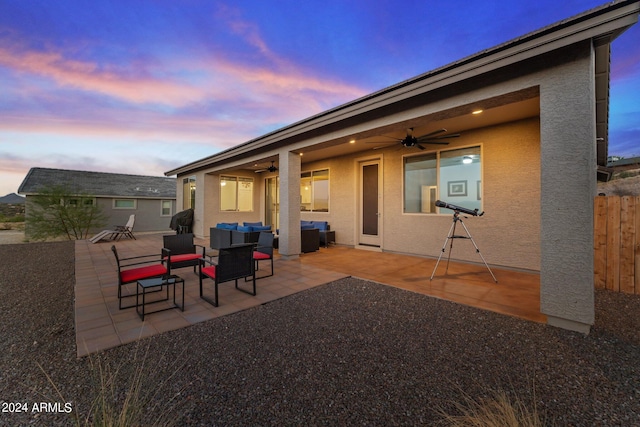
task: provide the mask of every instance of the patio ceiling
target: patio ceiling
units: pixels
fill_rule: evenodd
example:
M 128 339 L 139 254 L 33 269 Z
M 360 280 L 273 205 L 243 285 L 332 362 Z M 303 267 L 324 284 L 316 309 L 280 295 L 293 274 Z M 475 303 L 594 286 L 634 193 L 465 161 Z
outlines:
M 489 99 L 476 103 L 442 111 L 386 126 L 372 129 L 355 134 L 328 140 L 303 149 L 302 164 L 309 163 L 330 158 L 369 152 L 382 148 L 386 148 L 396 140 L 404 138 L 408 128 L 413 128 L 413 136 L 419 136 L 441 129 L 446 129 L 447 133 L 442 135 L 457 133 L 463 133 L 471 130 L 524 119 L 539 116 L 540 110 L 537 88 L 531 88 L 526 90 Z M 234 166 L 233 170 L 244 169 L 252 171 L 265 169 L 273 160 L 278 167 L 278 156 L 270 155 L 243 164 Z M 427 151 L 441 146 L 425 144 Z M 481 114 L 472 114 L 477 110 L 482 110 Z M 413 148 L 404 148 L 408 151 Z

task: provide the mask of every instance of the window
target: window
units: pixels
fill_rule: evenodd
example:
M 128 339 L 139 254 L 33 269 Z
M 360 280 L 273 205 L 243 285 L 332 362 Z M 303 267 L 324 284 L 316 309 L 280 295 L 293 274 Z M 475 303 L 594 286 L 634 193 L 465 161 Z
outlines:
M 253 211 L 253 178 L 225 176 L 221 176 L 220 181 L 220 211 L 231 211 L 248 212 Z
M 137 205 L 136 200 L 134 199 L 114 199 L 113 202 L 113 208 L 116 209 L 136 209 Z
M 301 196 L 301 211 L 324 212 L 329 212 L 329 169 L 324 169 L 315 171 L 305 172 L 301 174 L 300 190 Z
M 94 198 L 72 198 L 66 200 L 66 205 L 69 206 L 91 206 L 95 205 L 95 202 Z
M 195 200 L 196 184 L 196 180 L 195 176 L 191 176 L 191 177 L 183 179 L 183 209 L 195 209 Z
M 172 201 L 170 200 L 162 200 L 161 203 L 161 216 L 172 216 Z
M 435 201 L 440 199 L 450 203 L 472 209 L 481 209 L 481 153 L 480 146 L 442 151 L 404 158 L 404 213 L 437 213 L 438 209 L 435 205 Z

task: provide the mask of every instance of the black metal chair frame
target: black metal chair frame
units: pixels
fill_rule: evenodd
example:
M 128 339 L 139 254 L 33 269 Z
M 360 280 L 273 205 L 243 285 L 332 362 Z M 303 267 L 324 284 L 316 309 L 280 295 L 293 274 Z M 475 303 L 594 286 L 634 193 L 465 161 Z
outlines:
M 260 235 L 258 239 L 257 245 L 254 250 L 255 271 L 259 270 L 259 262 L 269 260 L 271 265 L 270 266 L 271 270 L 270 274 L 263 276 L 256 277 L 256 279 L 259 279 L 273 276 L 274 272 L 274 261 L 273 256 L 274 248 L 273 244 L 274 240 L 274 235 L 270 232 L 260 232 Z M 255 253 L 256 252 L 268 255 L 270 258 L 256 258 Z
M 182 268 L 192 266 L 195 274 L 197 274 L 197 268 L 199 264 L 199 259 L 205 257 L 205 247 L 194 243 L 194 235 L 191 233 L 184 233 L 186 234 L 164 235 L 163 238 L 164 250 L 172 256 L 176 256 L 190 254 L 198 255 L 199 256 L 192 259 L 171 262 L 171 268 L 174 269 Z M 200 252 L 199 254 L 197 248 L 201 248 Z
M 243 244 L 225 248 L 221 248 L 216 262 L 202 258 L 200 261 L 199 281 L 200 297 L 217 308 L 219 304 L 218 289 L 218 284 L 230 281 L 235 281 L 235 288 L 240 291 L 255 296 L 256 294 L 256 281 L 253 254 L 254 245 L 250 244 Z M 214 298 L 212 299 L 204 294 L 203 289 L 203 278 L 211 278 L 214 282 Z M 238 280 L 247 278 L 251 277 L 253 283 L 252 290 L 246 290 L 238 286 Z M 215 266 L 214 278 L 207 274 L 205 270 L 211 267 L 205 267 L 206 265 Z
M 123 294 L 122 289 L 125 285 L 136 282 L 141 279 L 146 279 L 158 277 L 167 277 L 171 275 L 171 270 L 170 254 L 163 249 L 160 257 L 156 254 L 143 255 L 132 257 L 120 258 L 114 244 L 111 248 L 116 260 L 118 279 L 118 291 L 119 309 L 124 309 L 136 307 L 138 303 L 124 306 L 122 300 L 129 297 L 136 297 L 136 293 Z M 132 270 L 136 270 L 140 271 L 146 267 L 152 267 L 155 262 L 164 268 L 147 269 L 150 270 L 136 275 L 129 280 L 123 280 L 122 273 Z M 164 267 L 164 261 L 168 261 L 166 267 Z M 160 286 L 157 291 L 162 290 Z

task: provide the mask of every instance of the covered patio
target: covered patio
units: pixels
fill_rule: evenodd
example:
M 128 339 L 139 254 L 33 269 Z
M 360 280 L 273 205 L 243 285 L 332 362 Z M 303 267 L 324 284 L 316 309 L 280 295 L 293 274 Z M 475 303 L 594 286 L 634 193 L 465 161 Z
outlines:
M 434 258 L 421 257 L 354 249 L 346 246 L 333 246 L 303 255 L 296 259 L 282 259 L 276 252 L 274 264 L 275 275 L 257 280 L 257 296 L 252 296 L 235 290 L 231 282 L 220 285 L 220 306 L 216 308 L 199 298 L 198 276 L 189 267 L 173 271 L 185 280 L 185 299 L 183 312 L 178 309 L 147 315 L 143 323 L 134 308 L 118 310 L 116 260 L 109 249 L 115 244 L 121 257 L 160 253 L 162 246 L 162 234 L 137 235 L 137 240 L 125 240 L 92 244 L 88 240 L 77 241 L 75 249 L 75 318 L 77 353 L 79 357 L 155 335 L 254 307 L 317 286 L 349 276 L 370 280 L 410 291 L 533 321 L 545 323 L 547 317 L 540 313 L 540 279 L 538 274 L 491 267 L 499 283 L 495 283 L 484 265 L 452 262 L 445 276 L 445 257 L 431 282 L 430 277 L 436 262 Z M 267 273 L 266 263 L 258 272 L 257 277 Z M 208 241 L 196 238 L 196 242 L 208 248 Z

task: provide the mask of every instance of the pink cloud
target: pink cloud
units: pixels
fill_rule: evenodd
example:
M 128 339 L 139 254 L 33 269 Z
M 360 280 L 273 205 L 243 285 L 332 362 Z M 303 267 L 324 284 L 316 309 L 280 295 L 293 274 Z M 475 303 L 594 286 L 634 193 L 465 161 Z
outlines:
M 145 111 L 132 111 L 119 114 L 109 111 L 105 111 L 101 119 L 75 118 L 47 115 L 9 115 L 0 113 L 0 131 L 34 135 L 55 135 L 63 137 L 76 137 L 102 139 L 111 139 L 115 142 L 122 140 L 136 139 L 143 143 L 147 141 L 151 143 L 158 141 L 209 145 L 214 144 L 216 140 L 231 141 L 236 144 L 255 136 L 248 133 L 243 133 L 242 129 L 235 123 L 228 121 L 194 117 L 168 117 L 164 115 Z
M 0 46 L 0 65 L 22 75 L 34 75 L 52 80 L 62 88 L 68 87 L 115 98 L 134 104 L 154 103 L 179 108 L 200 103 L 225 101 L 234 104 L 241 102 L 262 104 L 264 108 L 285 107 L 278 115 L 283 121 L 295 110 L 297 119 L 301 113 L 314 114 L 326 108 L 363 95 L 366 91 L 348 84 L 321 78 L 276 58 L 265 45 L 261 49 L 262 53 L 266 53 L 275 68 L 250 66 L 218 58 L 210 60 L 174 59 L 170 70 L 175 76 L 183 73 L 199 75 L 200 84 L 192 83 L 186 78 L 181 80 L 150 77 L 150 72 L 139 72 L 137 76 L 130 72 L 116 71 L 114 66 L 104 70 L 94 63 L 69 59 L 59 52 L 20 51 Z M 38 88 L 30 87 L 21 91 L 37 91 Z M 296 107 L 289 107 L 293 99 Z M 283 98 L 290 101 L 282 103 Z
M 13 70 L 18 73 L 36 75 L 50 79 L 64 87 L 70 87 L 110 96 L 134 103 L 158 103 L 171 104 L 180 106 L 201 99 L 204 95 L 198 88 L 179 82 L 167 81 L 146 77 L 133 77 L 124 75 L 115 71 L 104 70 L 94 63 L 66 58 L 61 52 L 48 52 L 26 51 L 0 46 L 0 65 Z

